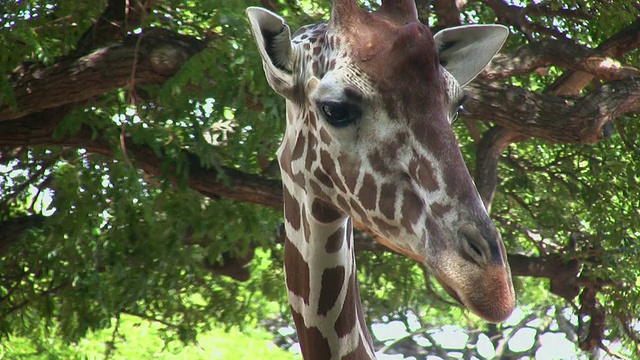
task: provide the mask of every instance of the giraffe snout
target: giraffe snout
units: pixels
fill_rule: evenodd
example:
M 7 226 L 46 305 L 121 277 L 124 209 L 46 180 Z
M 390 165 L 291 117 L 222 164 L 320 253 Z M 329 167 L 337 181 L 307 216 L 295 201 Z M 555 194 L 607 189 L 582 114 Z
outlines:
M 515 295 L 509 266 L 506 259 L 506 252 L 502 241 L 497 233 L 494 237 L 489 236 L 492 232 L 490 228 L 480 229 L 473 224 L 467 223 L 458 228 L 455 238 L 454 245 L 444 250 L 440 250 L 431 257 L 427 256 L 427 261 L 431 266 L 436 278 L 447 292 L 456 300 L 465 306 L 478 316 L 489 322 L 499 322 L 505 320 L 511 313 L 515 306 Z

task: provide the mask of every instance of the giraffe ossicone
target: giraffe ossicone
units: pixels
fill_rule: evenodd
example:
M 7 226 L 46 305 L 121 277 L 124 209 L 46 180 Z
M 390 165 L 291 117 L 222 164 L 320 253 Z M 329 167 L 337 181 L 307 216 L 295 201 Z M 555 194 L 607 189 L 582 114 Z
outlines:
M 504 245 L 485 209 L 463 160 L 451 124 L 464 98 L 461 87 L 473 79 L 500 49 L 509 32 L 501 25 L 475 25 L 446 29 L 433 36 L 428 28 L 419 22 L 413 0 L 383 0 L 380 10 L 366 13 L 354 0 L 334 0 L 330 22 L 302 27 L 292 35 L 284 20 L 268 10 L 251 7 L 247 12 L 269 85 L 286 99 L 287 125 L 278 154 L 284 189 L 285 225 L 285 271 L 290 305 L 305 359 L 373 359 L 375 354 L 363 314 L 358 291 L 351 221 L 362 223 L 382 238 L 385 244 L 415 258 L 423 259 L 449 294 L 480 317 L 493 322 L 505 320 L 514 308 L 515 297 Z

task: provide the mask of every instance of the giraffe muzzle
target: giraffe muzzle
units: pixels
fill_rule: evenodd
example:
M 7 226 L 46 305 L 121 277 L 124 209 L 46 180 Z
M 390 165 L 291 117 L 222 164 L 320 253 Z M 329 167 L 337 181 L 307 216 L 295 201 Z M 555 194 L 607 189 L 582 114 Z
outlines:
M 479 272 L 475 272 L 471 269 L 466 269 L 472 275 L 468 277 L 464 277 L 446 272 L 441 272 L 434 268 L 434 275 L 443 288 L 452 298 L 478 316 L 487 321 L 497 323 L 505 320 L 511 313 L 515 306 L 515 295 L 512 284 L 509 269 L 502 266 L 496 265 L 488 265 Z M 458 264 L 460 270 L 466 266 Z
M 510 271 L 506 258 L 506 251 L 497 231 L 495 237 L 491 238 L 483 233 L 491 233 L 490 229 L 480 230 L 473 224 L 467 223 L 459 227 L 455 235 L 454 246 L 438 252 L 436 256 L 430 259 L 430 264 L 436 278 L 448 294 L 457 301 L 485 320 L 491 322 L 499 322 L 505 320 L 511 313 L 515 305 L 515 294 L 513 288 Z

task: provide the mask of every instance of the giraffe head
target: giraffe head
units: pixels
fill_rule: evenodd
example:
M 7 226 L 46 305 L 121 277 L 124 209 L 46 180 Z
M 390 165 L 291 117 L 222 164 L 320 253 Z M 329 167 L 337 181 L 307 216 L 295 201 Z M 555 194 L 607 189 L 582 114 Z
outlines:
M 278 153 L 284 181 L 292 183 L 307 197 L 312 198 L 315 212 L 335 212 L 350 216 L 384 238 L 388 246 L 426 261 L 441 284 L 453 297 L 484 319 L 495 322 L 504 320 L 514 308 L 515 297 L 504 245 L 485 209 L 463 160 L 451 124 L 461 105 L 463 94 L 461 87 L 473 79 L 500 49 L 509 31 L 504 26 L 478 25 L 447 29 L 433 36 L 428 28 L 419 22 L 414 1 L 384 1 L 380 10 L 372 13 L 362 10 L 354 1 L 335 0 L 330 22 L 303 27 L 293 36 L 282 18 L 264 9 L 251 8 L 247 11 L 270 87 L 287 99 L 287 129 Z

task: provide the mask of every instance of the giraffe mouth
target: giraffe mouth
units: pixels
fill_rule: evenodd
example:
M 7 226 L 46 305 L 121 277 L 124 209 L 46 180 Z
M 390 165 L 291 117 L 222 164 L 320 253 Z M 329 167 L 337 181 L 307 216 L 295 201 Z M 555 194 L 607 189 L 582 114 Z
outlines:
M 443 281 L 442 277 L 435 274 L 433 274 L 443 288 L 453 299 L 476 315 L 488 322 L 497 323 L 505 320 L 511 313 L 515 305 L 515 295 L 511 283 L 509 273 L 505 273 L 499 267 L 493 267 L 488 269 L 485 275 L 486 281 L 476 279 L 471 281 L 465 285 L 460 283 L 461 288 L 460 292 L 448 282 Z M 508 282 L 503 278 L 508 276 Z
M 436 278 L 445 291 L 457 302 L 461 305 L 466 306 L 457 293 L 453 288 L 446 284 L 442 281 L 436 276 Z

